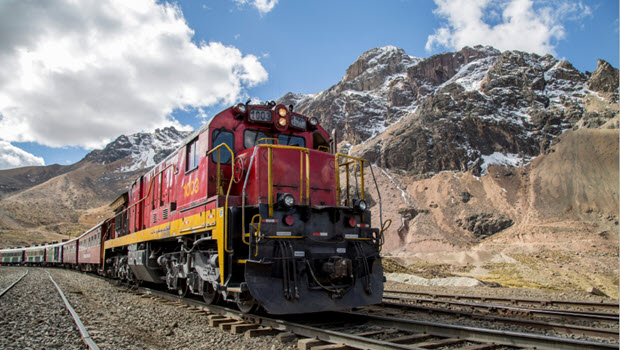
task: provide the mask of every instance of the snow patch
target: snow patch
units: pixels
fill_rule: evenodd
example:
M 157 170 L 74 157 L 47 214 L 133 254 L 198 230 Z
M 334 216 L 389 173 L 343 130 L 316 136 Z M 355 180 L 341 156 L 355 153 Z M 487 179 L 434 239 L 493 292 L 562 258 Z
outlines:
M 501 165 L 506 166 L 521 167 L 526 165 L 530 162 L 532 158 L 528 156 L 519 156 L 518 154 L 514 154 L 508 153 L 504 154 L 500 152 L 496 152 L 490 155 L 482 155 L 481 158 L 483 162 L 481 166 L 482 171 L 481 175 L 488 174 L 488 167 L 492 165 Z

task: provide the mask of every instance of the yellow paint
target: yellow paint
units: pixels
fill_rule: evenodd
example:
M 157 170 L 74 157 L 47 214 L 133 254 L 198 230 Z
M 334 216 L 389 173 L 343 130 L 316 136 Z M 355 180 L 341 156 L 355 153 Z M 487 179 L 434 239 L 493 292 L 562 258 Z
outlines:
M 193 232 L 179 233 L 179 229 L 183 220 L 183 219 L 180 219 L 159 225 L 140 231 L 114 239 L 105 241 L 104 246 L 105 249 L 109 249 L 117 247 L 121 247 L 133 244 L 166 238 L 169 237 L 188 234 Z M 204 218 L 205 212 L 184 218 L 185 221 L 193 222 L 201 217 Z
M 187 184 L 183 186 L 184 194 L 185 197 L 188 197 L 199 192 L 199 179 L 195 179 L 194 181 L 191 181 L 187 183 Z
M 123 247 L 132 244 L 163 239 L 165 238 L 192 234 L 207 230 L 205 223 L 205 217 L 209 218 L 212 214 L 211 226 L 214 226 L 212 230 L 212 239 L 216 240 L 218 248 L 221 283 L 224 283 L 224 270 L 225 262 L 224 239 L 224 213 L 223 208 L 216 208 L 176 220 L 111 240 L 105 241 L 104 246 L 105 250 L 117 247 Z

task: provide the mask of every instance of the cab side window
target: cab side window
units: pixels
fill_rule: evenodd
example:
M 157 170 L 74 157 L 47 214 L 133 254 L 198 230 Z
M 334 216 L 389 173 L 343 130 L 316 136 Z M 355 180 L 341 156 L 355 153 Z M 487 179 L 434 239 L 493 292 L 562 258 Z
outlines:
M 194 169 L 198 166 L 198 137 L 187 144 L 186 153 L 186 172 L 190 171 Z
M 212 136 L 212 149 L 216 147 L 221 144 L 225 144 L 231 149 L 229 150 L 234 150 L 234 137 L 233 133 L 227 130 L 222 128 L 213 131 Z M 230 164 L 232 156 L 227 147 L 222 146 L 219 151 L 220 164 Z M 213 161 L 217 163 L 218 159 L 218 151 L 213 152 L 211 157 Z

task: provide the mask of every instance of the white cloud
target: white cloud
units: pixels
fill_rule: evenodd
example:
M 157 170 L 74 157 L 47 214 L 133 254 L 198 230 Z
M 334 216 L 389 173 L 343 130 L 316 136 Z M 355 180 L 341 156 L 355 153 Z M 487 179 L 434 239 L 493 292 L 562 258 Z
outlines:
M 447 22 L 427 38 L 426 49 L 431 50 L 438 46 L 454 49 L 481 44 L 493 46 L 501 50 L 519 50 L 543 54 L 548 53 L 555 54 L 555 47 L 558 41 L 565 38 L 564 21 L 577 21 L 592 15 L 590 8 L 580 3 L 553 0 L 538 2 L 541 6 L 536 6 L 532 0 L 506 0 L 502 1 L 484 0 L 434 0 L 438 8 L 433 12 Z M 489 21 L 499 22 L 491 26 Z
M 249 4 L 253 6 L 258 10 L 261 15 L 263 15 L 271 11 L 275 6 L 278 2 L 280 0 L 232 0 L 238 4 L 242 5 Z
M 106 0 L 55 0 L 36 2 L 7 0 L 0 2 L 0 118 L 0 141 L 31 141 L 50 146 L 78 145 L 88 148 L 100 147 L 119 135 L 151 130 L 171 125 L 188 130 L 170 115 L 173 110 L 211 106 L 220 103 L 232 103 L 246 96 L 245 88 L 254 86 L 267 80 L 268 74 L 255 55 L 244 55 L 235 47 L 216 42 L 197 44 L 191 41 L 194 32 L 187 24 L 180 9 L 175 5 L 147 0 Z
M 7 169 L 29 166 L 41 166 L 45 165 L 43 158 L 35 156 L 14 146 L 8 142 L 0 140 L 0 170 Z

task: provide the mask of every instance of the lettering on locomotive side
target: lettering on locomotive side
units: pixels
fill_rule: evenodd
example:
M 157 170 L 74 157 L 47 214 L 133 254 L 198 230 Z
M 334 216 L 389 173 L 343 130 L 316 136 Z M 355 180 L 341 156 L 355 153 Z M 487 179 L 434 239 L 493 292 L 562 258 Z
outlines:
M 199 178 L 195 180 L 190 182 L 183 186 L 184 192 L 185 197 L 188 197 L 199 192 Z

